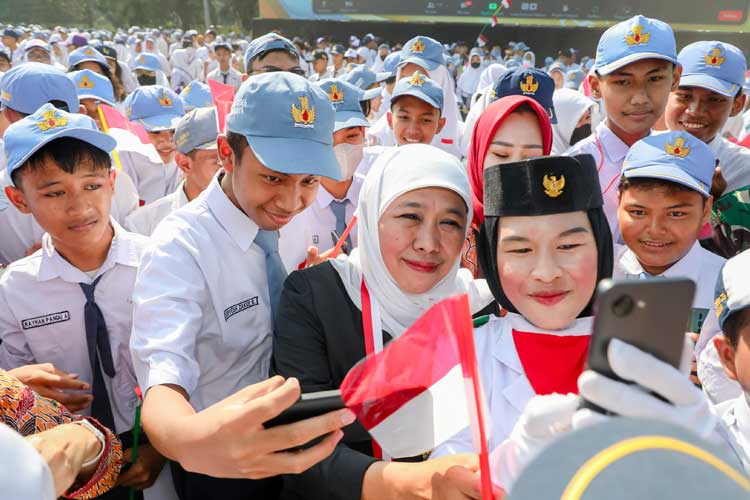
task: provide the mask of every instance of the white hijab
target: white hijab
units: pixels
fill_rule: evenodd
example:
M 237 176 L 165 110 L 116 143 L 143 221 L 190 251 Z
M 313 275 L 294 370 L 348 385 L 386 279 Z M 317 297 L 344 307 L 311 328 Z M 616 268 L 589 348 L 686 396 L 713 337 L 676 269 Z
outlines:
M 382 328 L 396 338 L 401 334 L 433 305 L 441 300 L 453 295 L 464 293 L 469 295 L 472 312 L 476 313 L 491 303 L 494 299 L 484 280 L 474 280 L 470 271 L 459 267 L 460 259 L 457 255 L 451 271 L 427 293 L 413 294 L 402 291 L 387 269 L 381 253 L 378 232 L 379 221 L 383 213 L 394 200 L 403 194 L 417 189 L 431 187 L 442 187 L 457 193 L 468 207 L 466 231 L 472 218 L 472 206 L 469 183 L 465 169 L 457 158 L 431 145 L 413 144 L 396 148 L 380 156 L 369 173 L 361 189 L 357 213 L 359 229 L 359 245 L 348 257 L 344 255 L 330 262 L 339 274 L 348 294 L 357 307 L 361 309 L 361 282 L 364 277 L 372 301 L 377 303 L 373 310 L 379 310 Z M 378 323 L 373 318 L 373 326 Z
M 558 123 L 552 125 L 553 131 L 553 140 L 552 155 L 562 155 L 571 147 L 570 140 L 577 123 L 588 109 L 592 107 L 595 103 L 581 92 L 571 89 L 566 88 L 556 89 L 553 95 L 553 101 Z
M 483 89 L 490 85 L 494 86 L 499 79 L 507 70 L 506 66 L 502 64 L 498 63 L 493 63 L 486 67 L 481 73 L 478 85 L 478 89 Z

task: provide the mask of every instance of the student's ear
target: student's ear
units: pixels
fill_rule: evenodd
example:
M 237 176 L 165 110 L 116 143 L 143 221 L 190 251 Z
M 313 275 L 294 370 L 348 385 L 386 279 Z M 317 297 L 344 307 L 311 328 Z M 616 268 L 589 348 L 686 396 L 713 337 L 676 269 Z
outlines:
M 84 105 L 81 104 L 79 105 L 78 114 L 86 115 L 88 114 L 86 109 Z
M 714 198 L 713 196 L 709 196 L 706 200 L 704 206 L 701 227 L 707 223 L 708 223 L 711 215 L 713 202 Z
M 744 110 L 747 98 L 744 92 L 740 92 L 740 94 L 734 99 L 732 107 L 730 114 L 730 117 L 734 117 L 741 113 Z
M 115 183 L 117 175 L 117 169 L 113 168 L 110 171 L 110 179 L 109 179 L 111 190 L 112 188 L 112 193 L 114 193 L 115 187 Z
M 444 127 L 446 123 L 446 117 L 441 117 L 438 122 L 438 125 L 437 130 L 435 135 L 436 135 L 440 134 Z
M 220 134 L 217 138 L 217 148 L 219 157 L 221 161 L 222 167 L 228 172 L 233 172 L 235 165 L 235 159 L 233 151 L 227 140 L 226 135 Z
M 390 129 L 393 129 L 392 116 L 392 115 L 391 111 L 387 111 L 386 114 L 387 122 Z
M 192 161 L 190 157 L 179 152 L 177 152 L 175 156 L 175 161 L 177 165 L 182 171 L 185 175 L 189 175 L 191 173 L 192 165 Z
M 601 90 L 600 86 L 601 82 L 598 76 L 593 73 L 588 74 L 588 79 L 591 90 L 591 95 L 595 98 L 599 99 L 602 98 Z
M 723 366 L 725 374 L 732 380 L 738 380 L 737 371 L 735 364 L 735 350 L 727 338 L 722 333 L 714 337 L 713 342 L 718 354 L 720 360 Z
M 682 66 L 675 64 L 674 67 L 672 76 L 673 76 L 671 91 L 676 91 L 679 87 L 682 71 L 683 71 Z
M 26 214 L 32 213 L 26 201 L 25 196 L 22 190 L 16 187 L 10 186 L 5 186 L 5 192 L 6 196 L 11 202 L 21 213 Z

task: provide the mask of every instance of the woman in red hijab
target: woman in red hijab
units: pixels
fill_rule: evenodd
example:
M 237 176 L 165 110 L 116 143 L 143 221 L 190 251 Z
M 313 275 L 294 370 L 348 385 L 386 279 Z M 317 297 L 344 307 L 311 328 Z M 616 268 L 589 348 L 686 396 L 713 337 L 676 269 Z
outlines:
M 553 135 L 550 120 L 544 108 L 530 97 L 514 95 L 502 98 L 496 101 L 485 110 L 476 122 L 470 146 L 467 166 L 472 195 L 474 214 L 462 255 L 462 266 L 471 270 L 475 278 L 482 278 L 482 272 L 477 263 L 476 250 L 476 236 L 484 219 L 483 202 L 483 170 L 488 166 L 519 161 L 528 158 L 549 155 L 552 147 Z

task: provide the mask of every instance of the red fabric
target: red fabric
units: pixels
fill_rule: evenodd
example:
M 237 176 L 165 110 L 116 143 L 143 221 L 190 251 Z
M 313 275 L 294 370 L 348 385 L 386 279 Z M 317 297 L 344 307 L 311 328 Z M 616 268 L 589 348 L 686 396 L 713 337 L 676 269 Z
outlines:
M 730 138 L 728 139 L 729 141 L 744 147 L 749 148 L 750 148 L 750 134 L 746 135 L 741 141 L 735 138 Z
M 233 87 L 211 79 L 207 80 L 211 93 L 213 101 L 217 109 L 218 129 L 220 133 L 226 133 L 226 118 L 231 109 L 235 93 Z
M 535 333 L 521 332 L 513 330 L 514 343 L 526 376 L 537 395 L 578 393 L 577 381 L 585 366 L 591 335 L 563 336 Z
M 490 105 L 481 115 L 475 125 L 470 146 L 467 165 L 468 175 L 472 190 L 472 199 L 474 214 L 474 222 L 478 225 L 484 221 L 483 202 L 483 176 L 484 162 L 492 140 L 500 124 L 518 107 L 524 103 L 528 103 L 538 116 L 542 132 L 544 155 L 549 155 L 551 151 L 553 138 L 552 126 L 546 111 L 543 107 L 530 97 L 514 95 L 501 98 Z

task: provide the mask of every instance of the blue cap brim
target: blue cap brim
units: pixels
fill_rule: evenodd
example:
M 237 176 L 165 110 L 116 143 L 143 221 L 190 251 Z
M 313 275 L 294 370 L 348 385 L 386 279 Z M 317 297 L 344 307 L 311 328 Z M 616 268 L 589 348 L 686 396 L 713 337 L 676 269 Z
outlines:
M 376 72 L 375 74 L 376 76 L 375 83 L 380 83 L 386 80 L 392 76 L 389 72 Z
M 606 65 L 600 67 L 595 65 L 594 70 L 601 75 L 605 76 L 629 64 L 645 59 L 656 59 L 669 61 L 678 66 L 679 64 L 676 58 L 670 57 L 663 54 L 648 52 L 644 52 L 642 53 L 634 53 Z
M 132 120 L 142 125 L 147 131 L 152 132 L 167 130 L 172 130 L 176 128 L 182 116 L 178 114 L 165 114 L 161 115 L 157 115 L 135 120 Z
M 425 102 L 434 108 L 441 110 L 442 109 L 438 102 L 434 99 L 430 97 L 425 93 L 415 89 L 413 89 L 397 94 L 396 94 L 391 97 L 391 105 L 396 102 L 398 98 L 405 96 L 411 96 L 416 98 Z
M 398 67 L 400 68 L 410 63 L 416 64 L 424 69 L 428 70 L 433 70 L 440 66 L 440 63 L 416 56 L 412 56 L 398 63 Z
M 335 121 L 334 132 L 347 128 L 356 127 L 370 127 L 370 124 L 361 112 L 353 111 L 344 111 L 342 112 L 337 112 L 335 116 Z
M 281 137 L 245 136 L 254 154 L 263 165 L 272 170 L 287 174 L 324 176 L 337 181 L 343 180 L 339 164 L 334 152 L 332 145 L 310 140 Z
M 548 106 L 544 108 L 547 110 L 548 116 L 550 119 L 550 123 L 553 124 L 557 124 L 558 122 L 557 123 L 556 113 L 553 105 Z
M 116 107 L 114 103 L 106 99 L 96 95 L 90 94 L 78 94 L 79 100 L 86 99 L 93 99 L 99 101 L 112 107 Z
M 160 68 L 153 68 L 145 66 L 136 66 L 132 69 L 133 71 L 138 70 L 142 70 L 155 72 L 160 70 Z
M 654 163 L 649 165 L 626 170 L 623 171 L 623 175 L 627 178 L 648 178 L 659 179 L 676 183 L 694 190 L 707 197 L 709 196 L 710 183 L 707 185 L 697 180 L 685 172 L 671 164 L 658 163 Z
M 704 74 L 692 74 L 688 75 L 682 75 L 679 83 L 680 87 L 696 87 L 703 88 L 727 97 L 735 97 L 742 88 L 741 84 L 734 83 Z
M 382 94 L 383 88 L 381 87 L 376 87 L 378 88 L 374 88 L 363 91 L 364 92 L 362 97 L 359 102 L 366 101 L 377 98 L 378 97 Z

